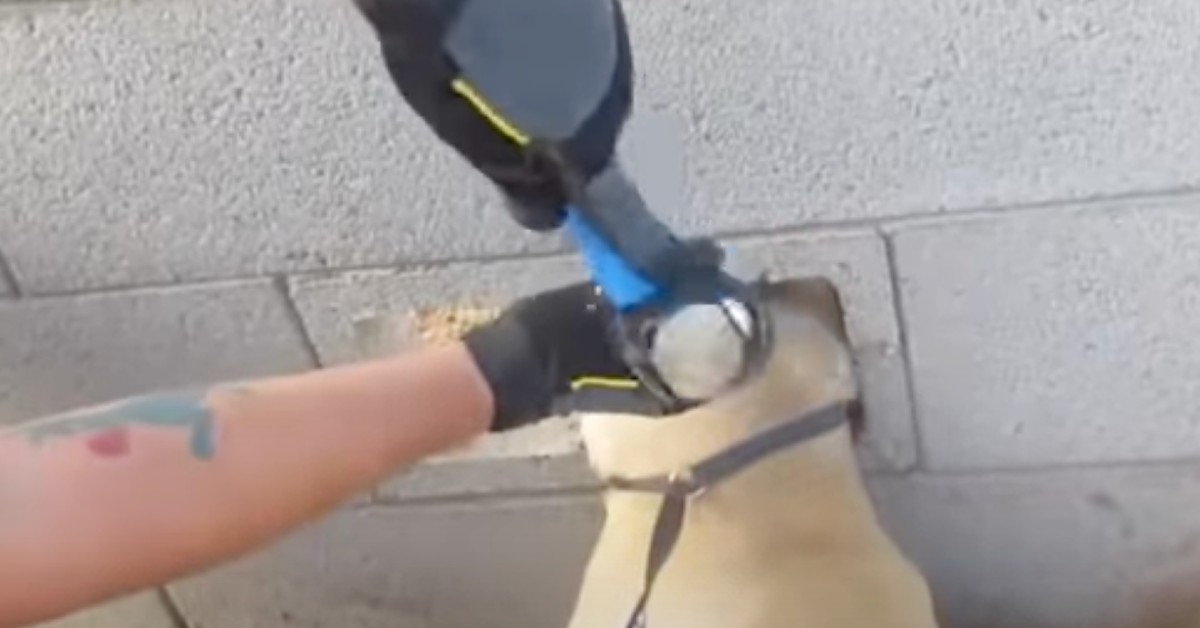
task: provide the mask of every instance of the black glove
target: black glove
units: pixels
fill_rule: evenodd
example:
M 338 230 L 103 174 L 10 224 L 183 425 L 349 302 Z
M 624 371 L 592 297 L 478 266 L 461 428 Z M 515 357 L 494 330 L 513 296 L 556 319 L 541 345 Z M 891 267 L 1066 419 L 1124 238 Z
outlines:
M 666 406 L 640 384 L 623 361 L 613 341 L 614 312 L 592 283 L 584 283 L 539 294 L 516 302 L 496 320 L 465 335 L 464 341 L 492 390 L 496 402 L 492 431 L 503 431 L 553 415 L 579 411 L 601 411 L 657 415 L 665 412 Z
M 503 190 L 514 218 L 527 229 L 546 230 L 559 226 L 574 189 L 583 187 L 609 164 L 632 101 L 632 62 L 623 14 L 615 0 L 359 0 L 358 5 L 376 31 L 389 73 L 405 99 L 435 132 Z

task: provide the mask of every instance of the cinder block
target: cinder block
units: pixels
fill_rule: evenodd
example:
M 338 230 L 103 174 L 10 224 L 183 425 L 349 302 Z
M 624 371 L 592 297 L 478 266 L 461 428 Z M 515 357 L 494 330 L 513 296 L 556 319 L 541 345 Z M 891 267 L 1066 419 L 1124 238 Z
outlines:
M 22 123 L 0 125 L 0 235 L 28 292 L 38 293 L 106 286 L 519 253 L 556 247 L 557 240 L 526 236 L 508 221 L 491 187 L 436 141 L 401 103 L 376 56 L 370 34 L 350 3 L 314 0 L 156 4 L 122 1 L 22 6 L 0 17 L 0 117 Z M 1200 98 L 1200 77 L 1190 69 L 1200 43 L 1193 35 L 1200 21 L 1190 0 L 1088 3 L 1022 0 L 985 6 L 967 0 L 939 3 L 820 3 L 724 0 L 697 7 L 680 2 L 628 2 L 638 60 L 640 112 L 672 113 L 684 129 L 687 201 L 658 208 L 665 217 L 689 232 L 764 229 L 814 221 L 840 221 L 964 207 L 995 206 L 1197 185 L 1200 137 L 1192 104 Z
M 546 258 L 486 264 L 463 264 L 419 272 L 361 272 L 322 277 L 303 277 L 292 280 L 293 298 L 324 362 L 337 363 L 414 344 L 407 316 L 410 311 L 431 306 L 460 304 L 495 305 L 583 277 L 573 259 Z M 878 469 L 901 469 L 912 465 L 916 456 L 902 356 L 895 320 L 885 252 L 881 240 L 872 233 L 852 235 L 824 234 L 784 238 L 746 239 L 727 242 L 734 265 L 768 270 L 777 277 L 828 275 L 840 287 L 848 312 L 848 323 L 863 382 L 869 424 L 863 447 L 866 465 Z M 483 441 L 503 443 L 500 447 L 515 455 L 539 455 L 574 449 L 578 437 L 572 423 L 559 422 L 534 428 L 543 430 L 536 439 L 519 432 Z M 375 330 L 364 338 L 356 321 L 378 316 L 394 317 L 395 325 L 382 334 Z M 561 440 L 551 438 L 552 430 L 561 430 Z
M 1047 212 L 901 230 L 895 237 L 919 418 L 929 464 L 937 468 L 986 468 L 1184 458 L 1200 454 L 1197 432 L 1200 367 L 1200 200 L 1122 203 L 1088 210 Z
M 264 281 L 199 287 L 21 300 L 0 303 L 0 425 L 123 396 L 305 369 L 312 366 L 301 341 L 298 329 L 286 312 L 282 295 L 271 282 Z
M 484 507 L 472 505 L 435 507 L 371 509 L 339 513 L 275 548 L 209 574 L 171 587 L 188 619 L 202 626 L 342 626 L 356 628 L 477 628 L 483 626 L 519 626 L 531 628 L 562 628 L 569 615 L 587 557 L 600 527 L 601 505 L 593 498 L 576 498 L 503 503 Z
M 85 610 L 57 620 L 36 625 L 30 628 L 178 628 L 155 591 L 135 595 L 91 609 Z
M 1200 617 L 1200 512 L 1190 506 L 1200 499 L 1200 470 L 1185 468 L 1066 471 L 957 476 L 876 477 L 871 480 L 882 516 L 892 533 L 928 575 L 943 616 L 942 625 L 957 628 L 1132 628 L 1193 626 Z M 1185 609 L 1190 616 L 1166 620 Z

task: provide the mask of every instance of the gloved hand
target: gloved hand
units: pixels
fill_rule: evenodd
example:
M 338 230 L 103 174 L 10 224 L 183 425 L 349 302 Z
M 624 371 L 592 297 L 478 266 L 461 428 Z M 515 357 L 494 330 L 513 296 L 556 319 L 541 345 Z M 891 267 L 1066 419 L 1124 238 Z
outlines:
M 405 99 L 436 133 L 504 191 L 514 218 L 527 229 L 546 230 L 559 226 L 572 195 L 568 188 L 584 186 L 609 165 L 632 101 L 632 62 L 624 18 L 616 0 L 355 0 L 376 31 L 388 71 Z
M 592 283 L 582 283 L 546 292 L 518 301 L 492 322 L 467 333 L 463 340 L 491 388 L 496 403 L 492 431 L 503 431 L 554 415 L 577 411 L 606 411 L 656 415 L 664 413 L 666 407 L 635 378 L 620 356 L 613 338 L 614 312 Z

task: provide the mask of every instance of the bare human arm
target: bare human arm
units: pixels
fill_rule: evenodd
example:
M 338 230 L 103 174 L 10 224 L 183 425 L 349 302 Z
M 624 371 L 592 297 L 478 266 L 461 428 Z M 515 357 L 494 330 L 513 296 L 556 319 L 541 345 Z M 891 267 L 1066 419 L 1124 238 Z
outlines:
M 358 365 L 242 383 L 190 394 L 145 396 L 32 422 L 0 432 L 0 628 L 45 620 L 216 564 L 256 548 L 328 510 L 398 469 L 482 433 L 515 428 L 551 415 L 556 403 L 605 382 L 616 382 L 615 390 L 634 398 L 640 391 L 607 338 L 612 313 L 591 285 L 578 284 L 520 300 L 496 320 L 464 335 L 464 341 Z
M 462 343 L 359 365 L 251 382 L 189 395 L 158 395 L 138 398 L 26 424 L 0 434 L 0 626 L 21 625 L 55 616 L 226 560 L 264 543 L 323 512 L 403 466 L 485 432 L 492 417 L 492 396 L 486 381 Z

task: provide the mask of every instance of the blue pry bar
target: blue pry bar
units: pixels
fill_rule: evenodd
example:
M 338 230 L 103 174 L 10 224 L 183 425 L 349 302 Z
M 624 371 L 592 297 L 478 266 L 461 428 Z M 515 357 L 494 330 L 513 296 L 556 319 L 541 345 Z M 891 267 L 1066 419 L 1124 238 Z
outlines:
M 568 207 L 565 226 L 575 241 L 594 282 L 601 287 L 609 300 L 619 311 L 628 311 L 655 299 L 660 295 L 662 289 L 636 270 L 572 207 Z

